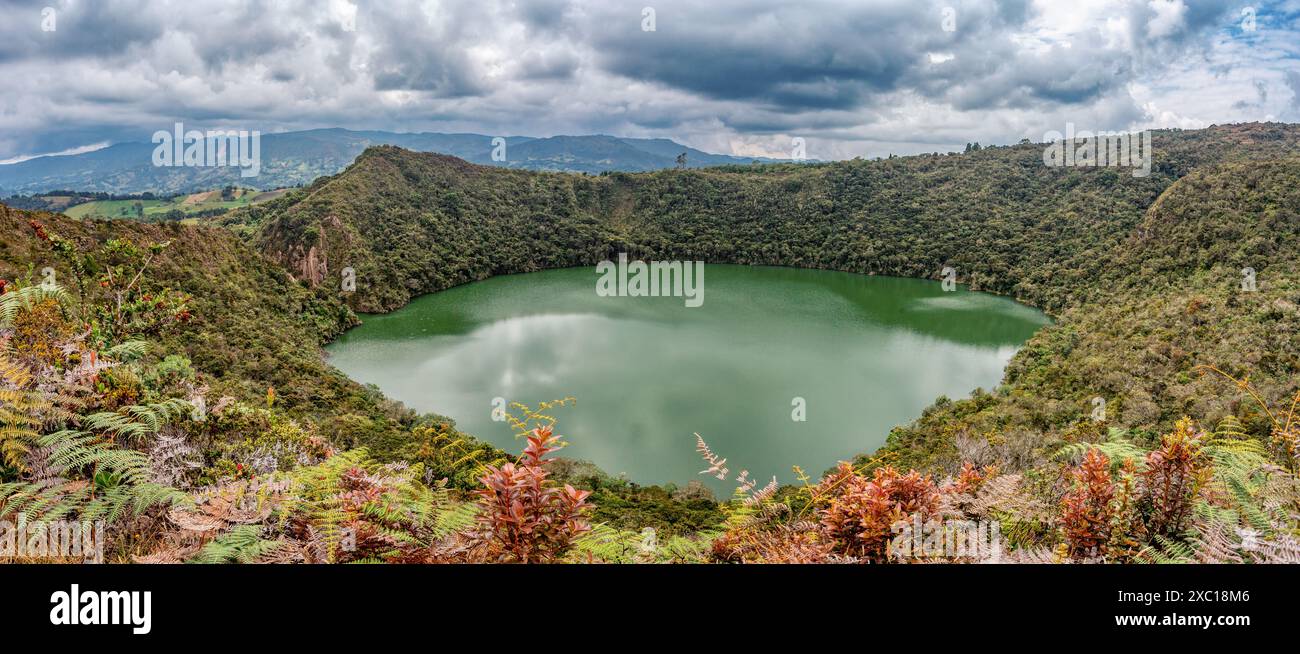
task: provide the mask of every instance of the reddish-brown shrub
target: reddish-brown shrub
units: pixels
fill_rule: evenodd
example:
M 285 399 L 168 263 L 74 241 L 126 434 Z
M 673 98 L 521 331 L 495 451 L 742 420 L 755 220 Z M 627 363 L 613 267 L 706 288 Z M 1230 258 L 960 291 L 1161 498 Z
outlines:
M 824 479 L 819 490 L 829 495 L 829 505 L 821 511 L 821 523 L 835 553 L 871 561 L 884 562 L 887 558 L 887 546 L 893 535 L 893 526 L 919 512 L 923 521 L 938 512 L 939 492 L 931 479 L 913 470 L 903 475 L 891 466 L 876 469 L 871 480 L 854 472 L 848 463 L 841 463 L 839 469 Z
M 1115 513 L 1114 501 L 1116 490 L 1110 474 L 1108 458 L 1097 449 L 1090 449 L 1079 467 L 1069 473 L 1075 485 L 1062 499 L 1062 526 L 1070 555 L 1074 557 L 1100 556 L 1105 554 L 1106 545 L 1110 539 Z
M 972 494 L 977 492 L 984 482 L 998 475 L 998 467 L 993 465 L 978 467 L 967 460 L 963 466 L 956 480 L 949 489 L 952 492 L 960 494 Z
M 545 456 L 558 448 L 559 437 L 553 434 L 550 426 L 534 428 L 527 438 L 528 444 L 518 464 L 506 463 L 499 468 L 489 465 L 480 480 L 484 487 L 478 491 L 480 511 L 476 539 L 480 545 L 479 550 L 482 560 L 527 563 L 556 561 L 571 547 L 573 538 L 591 529 L 584 517 L 590 508 L 586 501 L 589 491 L 576 490 L 570 485 L 561 486 L 547 479 L 548 473 L 542 466 Z
M 1151 536 L 1171 536 L 1179 534 L 1186 528 L 1195 498 L 1209 478 L 1208 458 L 1202 451 L 1203 434 L 1197 431 L 1189 419 L 1185 418 L 1176 423 L 1174 432 L 1163 436 L 1161 446 L 1147 455 L 1145 468 L 1141 474 L 1141 502 L 1147 533 Z

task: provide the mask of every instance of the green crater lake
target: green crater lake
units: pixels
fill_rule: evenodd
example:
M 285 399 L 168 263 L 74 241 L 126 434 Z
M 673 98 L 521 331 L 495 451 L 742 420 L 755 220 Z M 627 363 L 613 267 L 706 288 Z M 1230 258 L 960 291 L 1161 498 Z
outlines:
M 682 297 L 598 297 L 596 268 L 575 268 L 497 277 L 424 296 L 388 315 L 365 315 L 363 323 L 326 348 L 332 363 L 357 381 L 376 384 L 384 393 L 419 411 L 452 417 L 460 428 L 517 455 L 522 446 L 505 422 L 492 421 L 494 399 L 531 404 L 573 395 L 577 404 L 555 410 L 557 429 L 570 444 L 560 455 L 594 462 L 606 471 L 645 484 L 702 480 L 725 498 L 735 485 L 698 474 L 706 466 L 695 451 L 694 431 L 700 433 L 736 476 L 744 468 L 762 485 L 774 475 L 783 483 L 792 483 L 795 463 L 815 477 L 837 462 L 880 447 L 892 426 L 909 423 L 939 396 L 964 397 L 977 387 L 995 388 L 1011 355 L 1049 319 L 1039 311 L 1005 298 L 964 290 L 945 292 L 939 282 L 790 268 L 706 265 L 702 307 L 687 307 Z M 793 420 L 798 397 L 806 409 L 805 421 Z

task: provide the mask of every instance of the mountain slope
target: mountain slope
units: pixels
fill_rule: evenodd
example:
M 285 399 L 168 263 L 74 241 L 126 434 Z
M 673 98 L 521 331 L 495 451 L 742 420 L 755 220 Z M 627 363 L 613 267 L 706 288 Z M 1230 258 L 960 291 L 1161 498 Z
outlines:
M 884 450 L 908 465 L 948 465 L 994 439 L 983 455 L 1016 467 L 1070 442 L 1104 440 L 1108 427 L 1134 428 L 1149 436 L 1171 426 L 1179 417 L 1188 416 L 1211 428 L 1228 415 L 1237 418 L 1266 443 L 1271 437 L 1272 420 L 1247 394 L 1204 366 L 1211 366 L 1239 378 L 1249 378 L 1255 390 L 1275 411 L 1291 403 L 1300 371 L 1300 157 L 1274 161 L 1220 164 L 1198 169 L 1177 181 L 1145 212 L 1139 224 L 1102 261 L 1081 300 L 1061 311 L 1056 323 L 1038 332 L 1009 363 L 1002 388 L 967 400 L 938 402 L 916 424 L 896 429 Z M 1243 288 L 1244 268 L 1254 270 L 1254 290 Z M 1100 406 L 1106 420 L 1098 422 L 1091 416 Z
M 0 205 L 0 228 L 9 236 L 0 242 L 0 280 L 42 279 L 40 271 L 47 266 L 55 268 L 57 281 L 72 288 L 73 270 L 35 235 L 33 224 L 40 225 L 44 233 L 58 235 L 78 251 L 90 252 L 109 242 L 169 243 L 151 263 L 146 291 L 158 293 L 170 288 L 192 297 L 192 319 L 161 337 L 153 344 L 153 355 L 180 354 L 189 359 L 211 387 L 208 397 L 213 406 L 222 395 L 258 403 L 264 403 L 268 388 L 275 388 L 276 402 L 293 416 L 319 422 L 323 432 L 342 444 L 365 444 L 381 452 L 396 452 L 417 416 L 343 375 L 325 363 L 319 346 L 356 322 L 356 317 L 330 293 L 306 289 L 225 229 L 167 224 L 149 224 L 128 220 L 76 220 L 60 214 L 19 211 Z M 89 271 L 105 264 L 87 257 L 82 265 Z
M 1082 299 L 1114 250 L 1140 222 L 1144 212 L 1173 182 L 1195 167 L 1235 159 L 1272 159 L 1295 153 L 1300 134 L 1296 126 L 1254 125 L 1193 132 L 1172 131 L 1156 133 L 1157 161 L 1151 176 L 1137 179 L 1116 168 L 1045 168 L 1039 144 L 992 148 L 965 155 L 912 157 L 803 166 L 780 165 L 738 170 L 678 170 L 593 177 L 498 170 L 443 156 L 418 154 L 391 147 L 372 148 L 344 173 L 318 181 L 272 215 L 261 235 L 264 250 L 299 275 L 319 284 L 321 270 L 307 259 L 325 256 L 330 275 L 347 265 L 374 282 L 350 300 L 360 311 L 392 310 L 412 296 L 496 273 L 598 261 L 622 250 L 665 258 L 703 258 L 707 261 L 800 266 L 889 275 L 937 278 L 945 265 L 955 267 L 960 281 L 978 289 L 1014 296 L 1053 311 Z M 520 256 L 493 249 L 492 244 L 518 244 L 526 250 Z M 535 233 L 537 244 L 520 236 Z
M 476 134 L 400 133 L 377 131 L 356 131 L 334 128 L 261 135 L 262 164 L 259 176 L 243 178 L 237 168 L 199 167 L 155 167 L 152 163 L 153 143 L 122 143 L 84 154 L 40 157 L 16 164 L 0 165 L 0 196 L 67 190 L 124 194 L 149 192 L 171 194 L 207 190 L 233 184 L 265 190 L 307 184 L 318 177 L 338 173 L 368 147 L 389 144 L 412 150 L 448 154 L 477 163 L 527 169 L 597 173 L 614 170 L 643 171 L 674 167 L 676 155 L 687 152 L 689 167 L 749 163 L 752 159 L 705 153 L 664 139 L 622 139 L 611 136 L 506 137 L 505 161 L 493 160 L 494 137 Z

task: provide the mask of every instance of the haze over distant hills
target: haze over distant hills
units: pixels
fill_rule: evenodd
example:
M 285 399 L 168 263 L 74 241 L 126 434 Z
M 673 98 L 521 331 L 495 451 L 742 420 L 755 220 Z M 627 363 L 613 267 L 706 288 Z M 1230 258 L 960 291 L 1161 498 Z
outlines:
M 665 139 L 623 138 L 605 135 L 536 137 L 506 136 L 505 162 L 492 161 L 493 136 L 465 133 L 402 133 L 331 128 L 261 135 L 261 172 L 256 177 L 242 177 L 236 167 L 155 167 L 151 158 L 156 145 L 148 142 L 127 142 L 76 155 L 46 156 L 0 166 L 0 196 L 69 190 L 123 194 L 148 192 L 172 194 L 207 190 L 231 184 L 260 189 L 304 185 L 323 175 L 339 173 L 370 145 L 394 145 L 410 150 L 449 154 L 474 163 L 535 170 L 599 173 L 606 171 L 645 171 L 676 167 L 676 156 L 686 152 L 688 168 L 777 161 L 773 159 L 739 157 L 708 153 Z

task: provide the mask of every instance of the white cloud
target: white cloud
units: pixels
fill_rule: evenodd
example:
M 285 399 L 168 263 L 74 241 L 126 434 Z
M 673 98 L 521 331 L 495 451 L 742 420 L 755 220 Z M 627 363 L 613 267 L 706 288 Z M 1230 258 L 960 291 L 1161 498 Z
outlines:
M 1184 19 L 1187 9 L 1181 0 L 1150 0 L 1148 6 L 1153 12 L 1155 16 L 1147 25 L 1147 37 L 1154 39 L 1165 38 L 1179 32 L 1184 26 Z
M 0 165 L 19 163 L 25 161 L 44 156 L 60 156 L 81 154 L 102 149 L 109 146 L 110 142 L 102 142 L 56 152 L 17 156 L 9 159 L 0 160 Z

